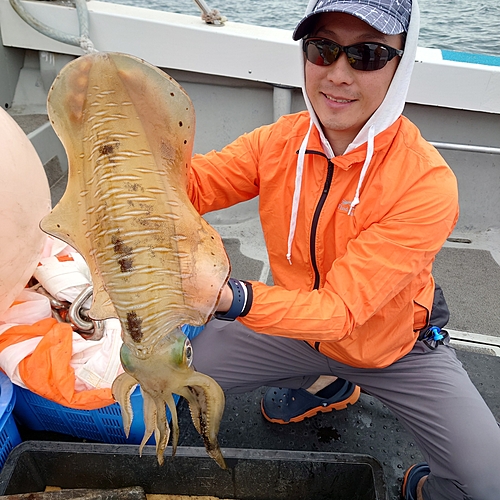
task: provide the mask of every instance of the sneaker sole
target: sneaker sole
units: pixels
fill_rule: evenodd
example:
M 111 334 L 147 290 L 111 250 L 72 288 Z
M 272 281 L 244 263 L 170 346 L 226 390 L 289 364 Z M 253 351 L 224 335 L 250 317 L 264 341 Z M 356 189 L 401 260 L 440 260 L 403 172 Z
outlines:
M 274 419 L 265 414 L 262 400 L 261 403 L 261 411 L 264 418 L 270 422 L 284 425 L 287 424 L 300 422 L 307 418 L 313 417 L 319 413 L 326 413 L 335 410 L 341 410 L 346 408 L 350 404 L 355 404 L 358 400 L 360 396 L 360 386 L 355 386 L 353 393 L 345 400 L 325 406 L 321 406 L 315 407 L 302 414 L 291 418 L 288 422 L 281 419 Z
M 411 471 L 419 464 L 414 464 L 409 468 L 408 468 L 404 475 L 401 490 L 400 500 L 406 500 L 407 498 L 407 491 L 408 481 Z
M 401 489 L 401 493 L 400 498 L 401 500 L 405 500 L 406 498 L 406 493 L 408 478 L 410 473 L 416 465 L 416 463 L 409 468 L 407 470 L 404 475 L 403 481 Z

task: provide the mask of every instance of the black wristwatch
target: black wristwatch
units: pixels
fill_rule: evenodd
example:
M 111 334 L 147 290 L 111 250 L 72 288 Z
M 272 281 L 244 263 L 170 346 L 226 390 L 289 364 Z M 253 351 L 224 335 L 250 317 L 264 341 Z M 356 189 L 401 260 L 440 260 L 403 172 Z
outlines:
M 231 306 L 228 311 L 224 313 L 216 312 L 214 315 L 216 319 L 228 321 L 233 321 L 242 314 L 245 308 L 246 303 L 248 294 L 244 284 L 238 280 L 230 278 L 227 283 L 227 284 L 231 289 L 233 293 L 233 300 Z

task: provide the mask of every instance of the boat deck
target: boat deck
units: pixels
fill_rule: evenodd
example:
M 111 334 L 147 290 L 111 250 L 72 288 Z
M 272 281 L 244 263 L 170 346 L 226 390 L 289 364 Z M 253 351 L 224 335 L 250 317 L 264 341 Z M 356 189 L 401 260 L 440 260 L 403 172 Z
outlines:
M 363 393 L 358 403 L 342 411 L 319 415 L 304 422 L 282 426 L 266 422 L 260 412 L 260 401 L 265 387 L 251 393 L 228 396 L 219 434 L 220 445 L 224 448 L 237 448 L 358 453 L 371 455 L 382 464 L 385 474 L 389 500 L 398 499 L 402 475 L 408 467 L 422 458 L 411 437 L 388 409 L 373 397 Z M 434 273 L 436 280 L 443 287 L 451 312 L 451 318 L 448 326 L 459 357 L 496 417 L 500 422 L 500 331 L 500 234 L 492 230 L 481 234 L 453 234 L 453 241 L 448 241 L 436 258 Z M 219 224 L 216 218 L 210 221 L 219 232 L 224 240 L 232 265 L 234 277 L 272 283 L 259 221 L 254 217 L 235 224 Z M 191 423 L 187 403 L 182 400 L 179 405 L 180 446 L 202 446 L 201 440 Z M 55 204 L 63 193 L 67 177 L 56 158 L 45 165 Z M 20 429 L 24 439 L 69 439 L 50 433 L 34 433 L 26 429 Z M 16 117 L 27 134 L 44 118 Z

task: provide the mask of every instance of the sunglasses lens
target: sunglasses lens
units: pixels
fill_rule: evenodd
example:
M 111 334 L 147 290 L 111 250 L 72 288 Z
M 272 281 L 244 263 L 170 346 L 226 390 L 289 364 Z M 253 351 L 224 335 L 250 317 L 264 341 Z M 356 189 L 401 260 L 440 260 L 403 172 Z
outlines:
M 317 40 L 315 41 L 305 41 L 305 51 L 308 61 L 316 65 L 325 66 L 332 64 L 338 57 L 340 51 L 339 47 L 326 41 Z
M 364 71 L 372 71 L 382 69 L 387 63 L 389 59 L 389 51 L 382 45 L 370 43 L 364 43 L 351 46 L 347 49 L 348 58 L 349 62 L 354 69 Z

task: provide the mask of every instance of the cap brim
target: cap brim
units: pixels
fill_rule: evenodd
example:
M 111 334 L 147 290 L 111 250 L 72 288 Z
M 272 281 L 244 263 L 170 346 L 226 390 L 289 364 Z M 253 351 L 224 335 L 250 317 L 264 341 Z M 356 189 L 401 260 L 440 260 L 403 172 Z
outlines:
M 303 18 L 296 27 L 294 31 L 292 36 L 293 40 L 299 40 L 310 33 L 315 23 L 315 17 L 323 12 L 314 12 Z
M 358 18 L 371 26 L 378 31 L 387 35 L 392 35 L 399 34 L 405 31 L 403 25 L 393 17 L 382 11 L 376 10 L 371 6 L 366 6 L 359 4 L 337 2 L 335 5 L 326 7 L 313 12 L 306 16 L 299 22 L 294 31 L 292 37 L 295 41 L 303 38 L 311 32 L 316 22 L 316 17 L 324 13 L 333 13 L 333 12 L 350 14 Z

